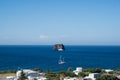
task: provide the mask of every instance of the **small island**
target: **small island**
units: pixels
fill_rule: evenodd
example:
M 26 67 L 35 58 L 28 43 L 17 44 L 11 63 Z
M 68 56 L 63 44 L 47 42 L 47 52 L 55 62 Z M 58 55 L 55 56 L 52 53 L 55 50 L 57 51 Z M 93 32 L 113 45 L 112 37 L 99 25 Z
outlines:
M 53 46 L 53 50 L 61 51 L 65 50 L 65 48 L 63 44 L 56 44 Z

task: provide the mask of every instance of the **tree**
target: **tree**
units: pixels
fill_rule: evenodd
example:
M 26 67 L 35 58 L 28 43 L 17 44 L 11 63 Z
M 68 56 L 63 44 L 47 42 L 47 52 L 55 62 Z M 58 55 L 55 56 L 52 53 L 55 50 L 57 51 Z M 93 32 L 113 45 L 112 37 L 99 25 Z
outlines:
M 102 71 L 102 69 L 100 68 L 96 68 L 95 71 L 95 73 L 101 73 Z
M 83 72 L 79 72 L 78 75 L 78 77 L 85 77 L 87 75 Z
M 67 71 L 66 76 L 73 77 L 75 77 L 76 76 L 72 69 L 72 67 L 69 67 Z
M 28 78 L 26 77 L 24 72 L 23 71 L 22 69 L 20 76 L 18 80 L 24 80 Z
M 72 72 L 72 70 L 73 72 L 72 67 L 69 67 L 67 71 L 70 72 Z
M 46 74 L 51 74 L 52 72 L 49 68 L 46 72 Z

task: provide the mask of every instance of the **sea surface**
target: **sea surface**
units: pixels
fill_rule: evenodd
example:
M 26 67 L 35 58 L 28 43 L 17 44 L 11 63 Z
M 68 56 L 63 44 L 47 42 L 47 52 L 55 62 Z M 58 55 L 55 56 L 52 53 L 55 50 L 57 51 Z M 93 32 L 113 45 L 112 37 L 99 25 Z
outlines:
M 64 70 L 66 71 L 68 67 L 72 67 L 74 70 L 76 67 L 91 68 L 95 68 L 112 69 L 120 69 L 120 46 L 66 46 L 65 44 L 65 51 L 55 51 L 51 48 L 53 48 L 53 46 L 42 46 L 36 45 L 38 46 L 30 45 L 1 45 L 0 48 L 0 70 L 16 70 L 20 68 L 23 69 L 27 69 L 40 68 L 44 71 L 48 69 L 52 70 L 53 71 L 57 71 Z M 59 64 L 58 63 L 60 55 L 65 58 L 64 59 L 64 60 L 66 63 L 61 65 Z

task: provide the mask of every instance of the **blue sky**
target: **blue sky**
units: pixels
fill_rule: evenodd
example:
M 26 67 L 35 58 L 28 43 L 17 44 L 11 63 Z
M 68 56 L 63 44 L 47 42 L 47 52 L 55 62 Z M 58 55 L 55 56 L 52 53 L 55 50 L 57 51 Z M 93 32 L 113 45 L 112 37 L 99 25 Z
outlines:
M 120 0 L 0 0 L 0 45 L 46 45 L 58 43 L 62 43 L 68 45 L 120 45 Z

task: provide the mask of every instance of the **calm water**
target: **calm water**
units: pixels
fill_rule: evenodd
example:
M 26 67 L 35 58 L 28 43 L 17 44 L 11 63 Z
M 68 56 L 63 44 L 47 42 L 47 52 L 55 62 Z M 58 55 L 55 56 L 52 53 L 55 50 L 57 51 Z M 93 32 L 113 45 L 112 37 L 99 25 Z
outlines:
M 18 67 L 30 69 L 35 68 L 40 68 L 44 70 L 49 69 L 51 69 L 53 71 L 63 70 L 67 70 L 68 67 L 72 67 L 74 69 L 78 66 L 80 66 L 84 68 L 98 68 L 96 67 L 105 68 L 116 69 L 120 68 L 120 46 L 65 46 L 66 50 L 64 51 L 54 51 L 52 50 L 52 46 L 0 46 L 0 70 L 11 70 L 13 69 L 17 70 L 18 68 Z M 65 64 L 61 65 L 58 64 L 58 61 L 61 54 L 64 58 L 66 62 Z

